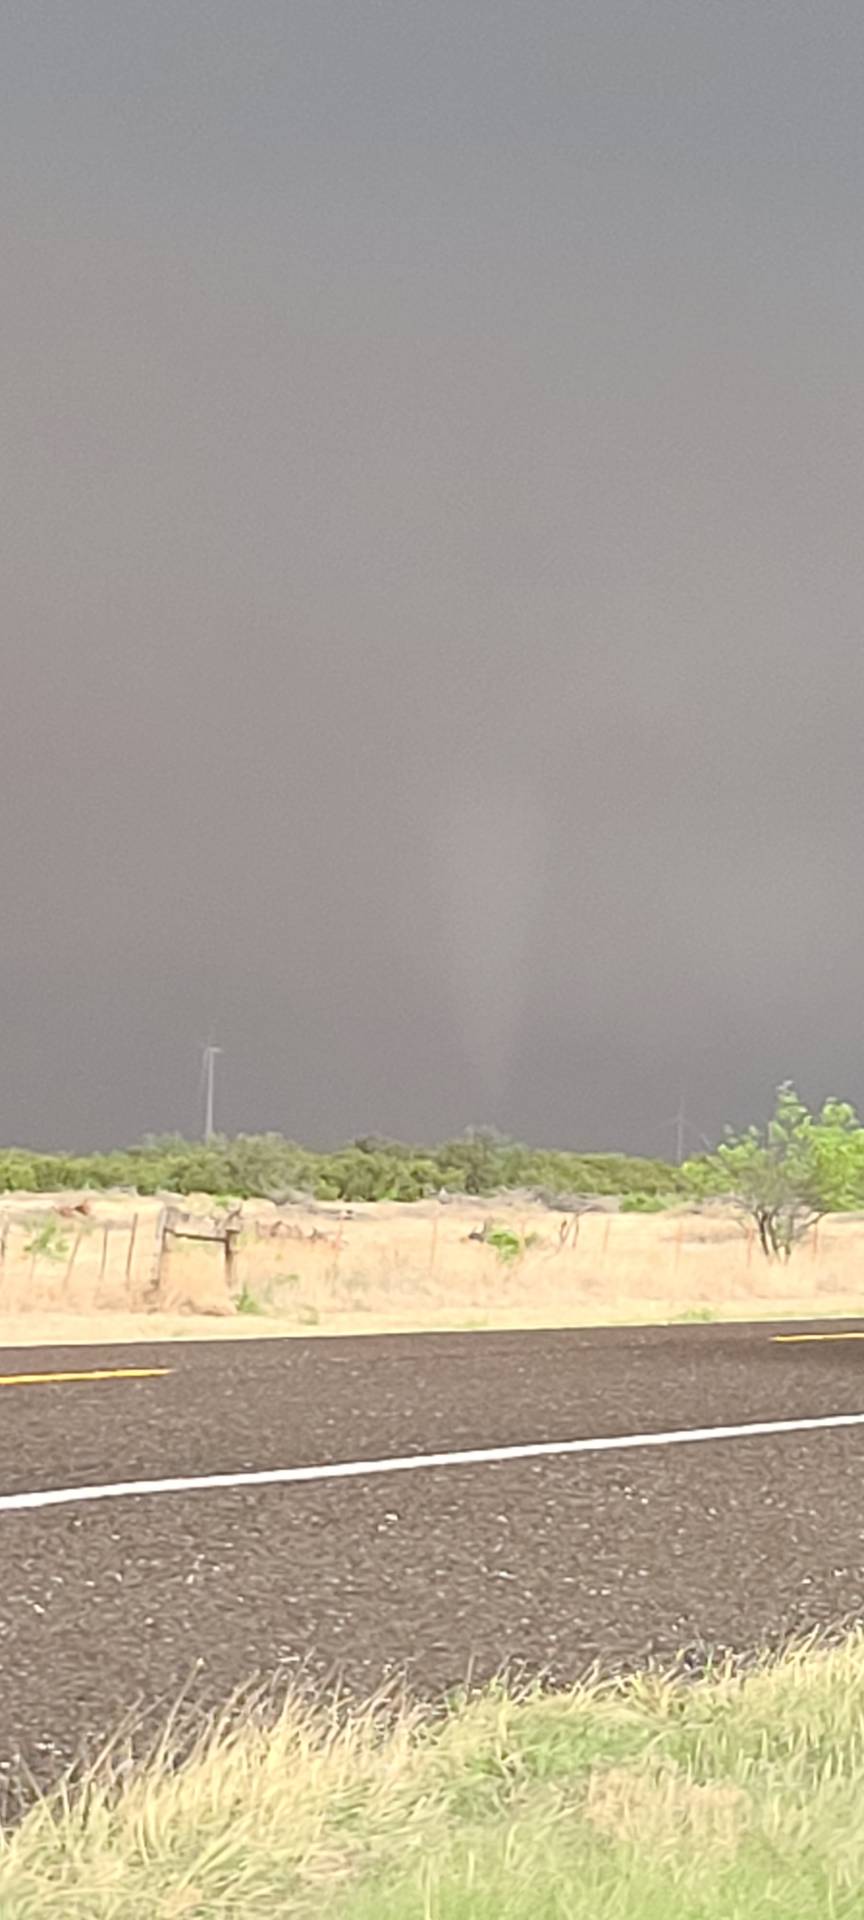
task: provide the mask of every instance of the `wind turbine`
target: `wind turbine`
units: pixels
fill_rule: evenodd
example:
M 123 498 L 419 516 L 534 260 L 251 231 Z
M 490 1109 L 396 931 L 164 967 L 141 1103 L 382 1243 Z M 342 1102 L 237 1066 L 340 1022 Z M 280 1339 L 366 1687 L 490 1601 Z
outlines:
M 674 1127 L 676 1140 L 676 1164 L 682 1165 L 685 1157 L 687 1134 L 695 1137 L 704 1148 L 710 1151 L 710 1143 L 687 1118 L 685 1096 L 682 1092 L 676 1114 L 660 1124 L 664 1131 Z
M 199 1102 L 203 1090 L 204 1096 L 204 1138 L 206 1145 L 211 1143 L 215 1133 L 214 1118 L 215 1084 L 215 1063 L 217 1056 L 221 1055 L 223 1049 L 209 1040 L 202 1050 L 202 1059 L 201 1078 L 199 1084 Z

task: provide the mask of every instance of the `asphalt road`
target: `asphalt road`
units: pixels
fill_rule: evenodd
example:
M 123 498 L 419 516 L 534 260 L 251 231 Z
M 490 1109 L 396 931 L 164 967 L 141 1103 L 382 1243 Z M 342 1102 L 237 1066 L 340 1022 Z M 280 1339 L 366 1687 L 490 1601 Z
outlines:
M 423 1697 L 508 1669 L 570 1682 L 598 1660 L 605 1668 L 752 1649 L 864 1615 L 864 1427 L 850 1426 L 656 1447 L 431 1467 L 351 1479 L 150 1493 L 19 1510 L 2 1507 L 6 1495 L 549 1442 L 864 1413 L 864 1343 L 842 1326 L 660 1329 L 13 1350 L 0 1353 L 1 1376 L 167 1367 L 152 1377 L 0 1383 L 0 1777 L 18 1778 L 22 1761 L 39 1784 L 49 1784 L 76 1755 L 88 1755 L 131 1708 L 161 1715 L 180 1692 L 207 1706 L 256 1676 L 367 1694 L 398 1676 Z M 788 1335 L 811 1331 L 848 1337 L 789 1342 Z

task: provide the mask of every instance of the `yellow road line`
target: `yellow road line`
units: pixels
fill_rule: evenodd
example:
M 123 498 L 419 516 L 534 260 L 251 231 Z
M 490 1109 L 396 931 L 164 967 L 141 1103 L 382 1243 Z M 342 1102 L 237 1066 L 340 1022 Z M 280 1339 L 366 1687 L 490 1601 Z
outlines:
M 794 1343 L 817 1342 L 844 1340 L 864 1340 L 864 1331 L 849 1331 L 845 1332 L 772 1336 L 774 1343 Z
M 14 1374 L 0 1377 L 0 1387 L 8 1386 L 116 1379 L 158 1377 L 170 1373 L 171 1369 L 160 1367 L 150 1368 L 124 1368 L 78 1371 Z

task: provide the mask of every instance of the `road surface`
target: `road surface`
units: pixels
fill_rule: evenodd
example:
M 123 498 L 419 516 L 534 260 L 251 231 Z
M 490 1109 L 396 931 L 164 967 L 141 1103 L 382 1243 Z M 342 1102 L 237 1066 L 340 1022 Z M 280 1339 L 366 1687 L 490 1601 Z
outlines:
M 181 1691 L 206 1706 L 256 1676 L 318 1687 L 340 1683 L 362 1697 L 398 1675 L 422 1698 L 508 1668 L 568 1683 L 596 1662 L 611 1668 L 684 1655 L 696 1666 L 717 1649 L 745 1651 L 864 1615 L 864 1423 L 864 1324 L 692 1327 L 11 1350 L 0 1353 L 0 1777 L 15 1778 L 22 1762 L 45 1785 L 138 1706 L 158 1718 Z

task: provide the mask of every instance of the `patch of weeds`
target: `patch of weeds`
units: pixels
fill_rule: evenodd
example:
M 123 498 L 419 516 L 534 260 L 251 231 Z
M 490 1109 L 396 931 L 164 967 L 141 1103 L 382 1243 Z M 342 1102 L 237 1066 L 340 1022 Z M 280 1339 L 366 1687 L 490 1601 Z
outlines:
M 320 1324 L 320 1313 L 312 1303 L 300 1302 L 297 1307 L 297 1319 L 301 1325 L 316 1326 Z
M 296 1274 L 287 1274 L 276 1273 L 257 1283 L 254 1291 L 245 1282 L 239 1300 L 236 1304 L 237 1311 L 253 1314 L 278 1315 L 290 1310 L 291 1296 L 300 1283 L 300 1277 Z
M 679 1322 L 689 1322 L 706 1323 L 713 1322 L 718 1318 L 716 1310 L 708 1306 L 693 1306 L 682 1311 L 676 1318 Z
M 645 1214 L 656 1213 L 668 1210 L 670 1206 L 674 1204 L 674 1197 L 651 1193 L 636 1193 L 624 1194 L 620 1202 L 620 1212 Z
M 251 1315 L 261 1315 L 265 1310 L 260 1298 L 249 1289 L 245 1281 L 235 1303 L 235 1309 L 238 1314 Z
M 36 1228 L 31 1239 L 25 1246 L 25 1252 L 34 1259 L 41 1258 L 59 1262 L 67 1257 L 69 1249 L 69 1241 L 56 1220 L 49 1218 Z
M 486 1244 L 494 1248 L 498 1258 L 503 1264 L 510 1264 L 519 1258 L 523 1251 L 523 1243 L 518 1233 L 506 1226 L 490 1225 L 484 1231 L 483 1239 Z

